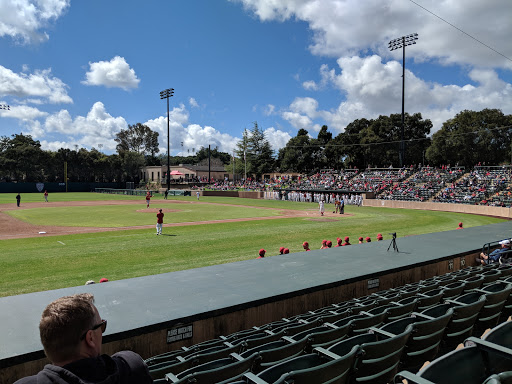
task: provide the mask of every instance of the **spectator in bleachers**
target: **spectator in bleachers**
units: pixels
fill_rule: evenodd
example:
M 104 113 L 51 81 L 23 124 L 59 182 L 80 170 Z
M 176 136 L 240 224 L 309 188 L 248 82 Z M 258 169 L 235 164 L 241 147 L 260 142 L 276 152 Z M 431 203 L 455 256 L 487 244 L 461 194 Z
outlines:
M 259 257 L 257 257 L 257 259 L 264 258 L 266 253 L 266 250 L 264 249 L 260 249 L 259 252 Z
M 311 249 L 309 247 L 309 243 L 306 241 L 304 241 L 302 247 L 303 245 L 303 249 L 306 251 L 311 251 Z
M 107 321 L 101 318 L 97 309 L 94 305 L 94 295 L 84 293 L 60 298 L 49 304 L 43 311 L 39 326 L 41 341 L 46 355 L 52 363 L 46 365 L 38 374 L 18 380 L 15 384 L 36 384 L 97 383 L 112 384 L 117 383 L 138 384 L 153 383 L 146 364 L 139 355 L 131 351 L 122 351 L 110 356 L 101 353 L 102 345 L 102 334 L 106 331 Z
M 477 263 L 479 263 L 483 265 L 495 263 L 499 262 L 500 257 L 508 254 L 511 248 L 510 240 L 506 239 L 499 242 L 501 247 L 495 250 L 488 255 L 482 252 L 476 259 Z

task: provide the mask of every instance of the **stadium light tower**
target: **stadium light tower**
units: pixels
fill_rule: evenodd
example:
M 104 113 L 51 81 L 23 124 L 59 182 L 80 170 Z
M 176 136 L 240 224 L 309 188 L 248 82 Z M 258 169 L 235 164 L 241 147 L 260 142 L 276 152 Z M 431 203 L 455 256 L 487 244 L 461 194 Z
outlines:
M 403 50 L 403 59 L 402 86 L 402 104 L 401 127 L 401 138 L 399 154 L 400 167 L 403 167 L 405 163 L 405 154 L 404 131 L 404 99 L 405 77 L 405 46 L 416 44 L 416 40 L 418 39 L 418 33 L 414 33 L 409 35 L 398 38 L 390 41 L 388 47 L 391 51 L 402 48 Z
M 0 109 L 9 110 L 10 110 L 10 106 L 5 104 L 0 104 Z
M 160 92 L 160 98 L 163 99 L 167 99 L 167 132 L 168 136 L 167 145 L 167 190 L 170 190 L 170 144 L 169 123 L 169 98 L 173 96 L 174 94 L 174 88 L 170 88 Z

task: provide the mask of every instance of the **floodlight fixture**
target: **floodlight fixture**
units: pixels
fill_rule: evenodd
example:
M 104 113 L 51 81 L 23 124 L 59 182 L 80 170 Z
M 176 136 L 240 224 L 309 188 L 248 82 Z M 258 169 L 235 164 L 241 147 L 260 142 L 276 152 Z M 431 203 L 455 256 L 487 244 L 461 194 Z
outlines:
M 400 167 L 403 167 L 405 164 L 405 153 L 404 130 L 404 120 L 405 116 L 404 101 L 405 77 L 405 47 L 415 44 L 418 39 L 418 33 L 414 33 L 394 39 L 389 42 L 388 47 L 391 51 L 402 48 L 403 49 L 402 82 L 402 103 L 401 126 L 401 139 L 400 144 L 399 155 Z
M 167 99 L 167 132 L 168 136 L 167 145 L 167 180 L 166 178 L 167 184 L 167 190 L 170 190 L 170 139 L 169 118 L 170 120 L 169 113 L 169 98 L 173 96 L 174 96 L 174 88 L 170 88 L 160 92 L 160 98 L 163 99 Z

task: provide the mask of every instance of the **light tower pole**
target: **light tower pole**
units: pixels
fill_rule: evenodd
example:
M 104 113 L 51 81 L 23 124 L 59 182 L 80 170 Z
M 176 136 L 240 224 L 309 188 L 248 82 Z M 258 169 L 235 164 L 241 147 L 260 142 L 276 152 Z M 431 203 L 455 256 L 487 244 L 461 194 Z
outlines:
M 404 131 L 404 117 L 405 113 L 404 108 L 404 100 L 405 78 L 405 46 L 416 44 L 416 40 L 418 39 L 418 33 L 414 33 L 409 35 L 398 38 L 390 41 L 388 47 L 391 51 L 402 48 L 403 49 L 402 82 L 402 104 L 401 127 L 401 138 L 399 154 L 400 167 L 403 167 L 405 163 L 405 154 Z
M 170 140 L 169 119 L 169 98 L 173 96 L 174 94 L 174 88 L 170 88 L 160 92 L 160 98 L 163 99 L 167 99 L 167 134 L 168 138 L 167 143 L 167 190 L 170 190 Z

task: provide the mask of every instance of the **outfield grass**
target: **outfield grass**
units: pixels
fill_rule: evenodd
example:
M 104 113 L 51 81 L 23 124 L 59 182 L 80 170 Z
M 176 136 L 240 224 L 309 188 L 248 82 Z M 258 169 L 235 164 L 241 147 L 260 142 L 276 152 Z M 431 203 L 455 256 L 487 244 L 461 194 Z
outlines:
M 164 227 L 164 236 L 155 236 L 155 228 L 111 232 L 5 240 L 0 241 L 0 270 L 2 274 L 0 281 L 0 296 L 4 296 L 81 285 L 90 279 L 98 281 L 102 276 L 115 280 L 194 268 L 255 258 L 260 248 L 266 248 L 268 257 L 276 255 L 280 246 L 288 247 L 292 253 L 302 251 L 301 242 L 308 240 L 313 250 L 319 248 L 322 238 L 335 242 L 336 237 L 350 236 L 353 243 L 360 236 L 371 236 L 373 240 L 379 231 L 384 235 L 385 240 L 389 240 L 388 232 L 397 232 L 399 237 L 455 229 L 459 221 L 463 221 L 465 228 L 504 221 L 496 218 L 456 213 L 368 207 L 346 206 L 346 213 L 354 215 L 347 217 L 331 217 L 335 221 L 315 221 L 319 218 L 316 214 L 311 218 L 293 218 L 174 227 Z M 218 214 L 217 218 L 231 215 L 248 217 L 252 214 L 267 216 L 279 213 L 269 210 L 256 210 L 247 206 L 255 206 L 282 209 L 316 210 L 317 204 L 213 197 L 203 197 L 201 201 L 229 204 L 234 206 L 225 206 L 197 204 L 183 204 L 191 211 L 182 214 L 187 216 L 206 220 L 206 212 Z M 112 220 L 112 208 L 120 207 L 119 216 L 123 217 L 126 209 L 130 210 L 146 208 L 142 201 L 142 206 L 124 206 L 86 207 L 95 211 L 94 216 L 106 216 Z M 82 219 L 81 207 L 68 207 L 70 215 L 69 225 L 78 225 Z M 144 213 L 136 212 L 132 216 L 118 222 L 124 226 L 138 218 L 137 226 L 145 222 Z M 40 208 L 45 212 L 40 218 L 61 217 L 62 212 L 55 208 Z M 71 199 L 108 198 L 116 195 L 78 194 Z M 17 215 L 32 210 L 25 219 L 30 220 L 39 215 L 35 209 L 15 211 Z M 166 218 L 178 221 L 178 213 L 169 213 Z M 195 197 L 179 197 L 179 201 L 196 200 Z M 154 213 L 150 213 L 150 225 L 155 223 Z M 173 208 L 181 204 L 169 204 L 169 208 Z M 62 197 L 55 193 L 55 199 Z
M 141 202 L 145 201 L 145 197 L 143 196 L 120 195 L 95 193 L 79 192 L 61 192 L 57 193 L 49 193 L 49 202 L 76 201 L 95 201 L 118 200 L 140 200 Z M 44 197 L 43 193 L 21 193 L 21 206 L 23 203 L 36 202 L 44 202 Z M 16 197 L 17 193 L 0 193 L 0 204 L 9 204 L 16 205 Z M 154 198 L 159 198 L 158 193 Z
M 44 225 L 93 227 L 117 227 L 147 225 L 156 223 L 156 214 L 158 208 L 170 209 L 178 211 L 165 213 L 164 218 L 164 223 L 177 223 L 257 217 L 277 216 L 280 212 L 272 210 L 264 210 L 257 208 L 234 206 L 227 208 L 223 206 L 203 204 L 197 205 L 179 203 L 170 205 L 163 203 L 159 205 L 153 204 L 148 213 L 144 202 L 142 206 L 134 205 L 67 207 L 41 208 L 7 211 L 6 213 L 16 218 L 33 224 Z

